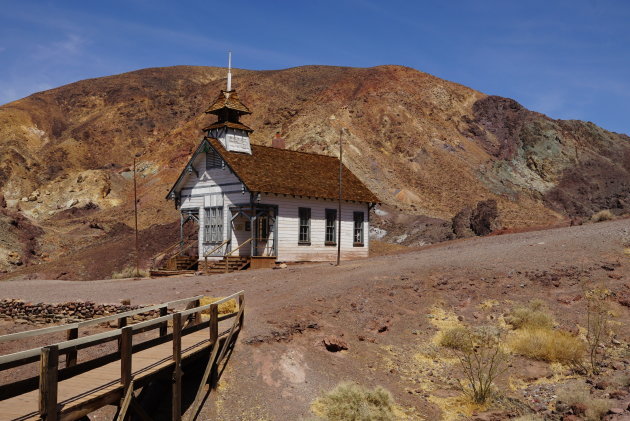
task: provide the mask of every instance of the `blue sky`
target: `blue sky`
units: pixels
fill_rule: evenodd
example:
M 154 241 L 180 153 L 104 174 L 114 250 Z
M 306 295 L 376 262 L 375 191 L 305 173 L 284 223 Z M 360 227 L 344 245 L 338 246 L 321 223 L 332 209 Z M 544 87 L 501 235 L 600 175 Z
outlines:
M 308 1 L 176 1 L 142 0 L 110 1 L 62 1 L 0 0 L 0 103 L 8 102 L 36 92 L 83 79 L 120 73 L 147 67 L 168 66 L 181 64 L 223 66 L 227 50 L 233 50 L 235 67 L 254 69 L 276 69 L 312 64 L 366 67 L 384 64 L 406 65 L 487 93 L 514 98 L 525 106 L 555 118 L 589 120 L 609 130 L 630 134 L 630 2 L 625 0 L 431 1 L 364 0 Z

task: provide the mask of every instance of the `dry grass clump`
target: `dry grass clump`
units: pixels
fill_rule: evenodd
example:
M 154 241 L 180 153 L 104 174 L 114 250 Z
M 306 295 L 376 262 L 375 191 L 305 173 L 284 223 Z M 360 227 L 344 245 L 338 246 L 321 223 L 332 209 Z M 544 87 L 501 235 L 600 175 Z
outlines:
M 566 365 L 581 366 L 586 349 L 583 341 L 567 332 L 553 329 L 554 323 L 552 316 L 545 307 L 544 303 L 539 300 L 533 300 L 525 306 L 514 308 L 504 320 L 516 330 L 510 341 L 510 348 L 516 353 L 537 360 L 549 362 L 558 362 Z
M 614 214 L 609 210 L 601 210 L 591 216 L 591 220 L 594 222 L 600 222 L 612 220 L 615 218 Z
M 390 393 L 382 387 L 378 386 L 371 390 L 354 383 L 341 383 L 331 391 L 316 399 L 312 404 L 311 409 L 320 419 L 328 421 L 393 421 L 396 419 L 394 409 L 394 402 Z
M 549 312 L 547 311 L 543 302 L 539 300 L 532 300 L 525 306 L 514 308 L 505 318 L 506 323 L 510 325 L 515 329 L 552 329 L 554 324 L 553 318 Z
M 440 344 L 438 345 L 455 350 L 463 351 L 470 346 L 469 333 L 469 329 L 462 327 L 455 327 L 442 332 L 438 342 Z
M 544 421 L 544 417 L 536 414 L 530 414 L 526 415 L 520 416 L 517 418 L 515 418 L 511 421 Z
M 143 269 L 139 269 L 138 273 L 136 273 L 136 267 L 128 266 L 117 272 L 113 272 L 111 275 L 111 279 L 122 279 L 140 277 L 144 278 L 149 276 L 149 272 Z
M 570 406 L 577 405 L 577 404 L 582 405 L 586 408 L 583 416 L 590 421 L 600 421 L 607 413 L 611 407 L 611 403 L 609 400 L 593 397 L 590 393 L 589 388 L 583 385 L 573 385 L 561 389 L 558 393 L 558 400 Z
M 584 342 L 578 338 L 565 331 L 542 328 L 538 329 L 527 328 L 517 331 L 510 341 L 510 347 L 516 353 L 537 360 L 549 362 L 558 362 L 562 364 L 573 366 L 581 366 L 586 349 Z
M 232 299 L 218 305 L 218 315 L 230 314 L 236 312 L 238 307 L 236 299 Z M 221 299 L 223 297 L 209 297 L 205 296 L 200 299 L 200 304 L 201 306 L 205 305 L 210 304 Z M 202 311 L 202 314 L 210 315 L 210 309 Z

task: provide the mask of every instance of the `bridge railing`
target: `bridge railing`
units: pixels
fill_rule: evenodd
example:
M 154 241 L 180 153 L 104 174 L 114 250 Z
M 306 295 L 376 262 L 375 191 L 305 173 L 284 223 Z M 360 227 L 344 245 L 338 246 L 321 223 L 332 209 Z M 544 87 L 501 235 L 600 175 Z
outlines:
M 0 356 L 0 371 L 40 361 L 39 375 L 0 386 L 0 401 L 8 399 L 39 389 L 39 413 L 29 415 L 38 415 L 47 420 L 58 419 L 58 382 L 89 371 L 117 360 L 121 361 L 120 385 L 124 392 L 125 399 L 120 403 L 119 410 L 127 411 L 129 404 L 128 400 L 133 398 L 133 377 L 143 374 L 139 371 L 132 372 L 132 354 L 168 342 L 173 342 L 173 355 L 152 364 L 173 363 L 173 419 L 181 420 L 181 367 L 182 355 L 181 342 L 182 336 L 204 329 L 209 329 L 209 338 L 203 343 L 212 347 L 212 353 L 204 380 L 199 390 L 210 380 L 211 387 L 216 387 L 216 382 L 220 374 L 219 366 L 234 344 L 232 340 L 236 331 L 241 329 L 244 316 L 244 291 L 229 296 L 205 305 L 199 305 L 202 295 L 146 307 L 118 314 L 67 325 L 63 325 L 0 336 L 2 342 L 66 331 L 68 340 L 51 345 Z M 118 341 L 117 351 L 98 357 L 77 364 L 77 351 L 112 341 Z M 78 328 L 103 323 L 117 319 L 118 329 L 78 338 Z M 160 317 L 128 325 L 128 317 L 157 310 Z M 133 335 L 159 329 L 159 337 L 133 344 Z M 238 301 L 238 310 L 231 313 L 219 315 L 219 305 L 231 300 Z M 223 332 L 218 331 L 220 321 L 235 318 L 231 328 Z M 188 304 L 186 309 L 169 314 L 168 308 L 178 304 Z M 59 356 L 66 354 L 66 368 L 59 369 Z M 210 313 L 207 321 L 202 320 L 202 312 Z M 194 352 L 194 346 L 187 348 L 184 352 Z M 83 408 L 88 413 L 97 408 Z M 104 384 L 99 387 L 103 389 L 112 384 Z M 172 327 L 171 334 L 167 331 L 170 323 Z M 91 391 L 98 391 L 98 386 Z

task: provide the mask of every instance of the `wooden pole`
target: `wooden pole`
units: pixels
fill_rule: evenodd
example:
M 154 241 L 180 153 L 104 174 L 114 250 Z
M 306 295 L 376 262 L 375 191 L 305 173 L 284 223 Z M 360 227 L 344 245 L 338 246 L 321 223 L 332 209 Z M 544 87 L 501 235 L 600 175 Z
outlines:
M 181 358 L 181 336 L 183 323 L 182 320 L 181 313 L 178 312 L 173 315 L 173 354 L 174 366 L 172 392 L 172 421 L 181 421 L 181 402 L 182 384 L 181 377 L 182 379 Z
M 56 421 L 58 418 L 57 408 L 58 390 L 58 365 L 59 351 L 57 345 L 41 348 L 40 364 L 39 395 L 39 410 L 41 418 L 46 421 Z
M 337 260 L 336 265 L 338 266 L 340 265 L 341 247 L 341 220 L 342 186 L 342 170 L 343 166 L 342 161 L 343 157 L 342 138 L 343 129 L 341 127 L 339 137 L 339 185 L 338 208 L 338 231 L 337 254 Z
M 67 352 L 66 357 L 66 367 L 71 367 L 77 365 L 77 349 L 73 348 Z M 72 328 L 67 331 L 67 340 L 73 340 L 78 338 L 78 327 L 76 328 Z
M 131 326 L 127 326 L 122 329 L 120 345 L 121 374 L 121 381 L 126 394 L 127 388 L 131 385 L 132 375 L 132 345 L 133 329 Z
M 209 338 L 211 346 L 214 347 L 218 340 L 218 305 L 215 304 L 210 307 L 210 318 L 209 327 L 210 331 Z M 214 389 L 217 385 L 218 381 L 217 374 L 217 369 L 213 367 L 210 377 L 210 387 Z
M 168 321 L 164 321 L 161 325 L 159 329 L 159 335 L 160 337 L 165 336 L 167 335 Z M 159 308 L 159 316 L 162 317 L 167 315 L 168 311 L 168 310 L 166 306 Z
M 140 277 L 139 270 L 139 258 L 138 235 L 138 221 L 137 198 L 137 193 L 136 170 L 136 156 L 134 156 L 133 161 L 133 173 L 134 195 L 134 208 L 135 230 L 135 255 L 136 277 Z

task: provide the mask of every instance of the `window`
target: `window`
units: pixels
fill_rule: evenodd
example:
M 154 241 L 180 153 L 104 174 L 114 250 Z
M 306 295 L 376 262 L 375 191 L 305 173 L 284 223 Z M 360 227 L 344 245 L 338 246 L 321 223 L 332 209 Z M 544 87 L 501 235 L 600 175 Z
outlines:
M 222 168 L 223 164 L 221 157 L 218 154 L 215 150 L 211 149 L 206 152 L 206 170 L 209 170 L 215 168 Z
M 354 247 L 362 247 L 364 244 L 364 212 L 354 212 L 354 219 L 353 242 Z
M 337 210 L 333 209 L 326 209 L 325 212 L 326 225 L 325 226 L 325 245 L 336 245 L 336 230 L 337 214 Z
M 219 243 L 223 241 L 223 207 L 211 207 L 209 208 L 205 208 L 205 225 L 204 242 L 209 243 Z
M 310 232 L 311 208 L 301 208 L 301 206 L 298 210 L 299 216 L 299 233 L 298 244 L 306 245 L 310 245 Z

